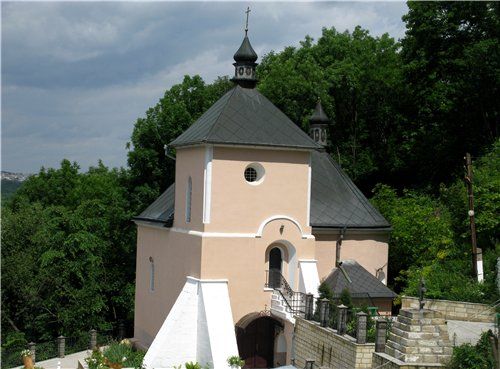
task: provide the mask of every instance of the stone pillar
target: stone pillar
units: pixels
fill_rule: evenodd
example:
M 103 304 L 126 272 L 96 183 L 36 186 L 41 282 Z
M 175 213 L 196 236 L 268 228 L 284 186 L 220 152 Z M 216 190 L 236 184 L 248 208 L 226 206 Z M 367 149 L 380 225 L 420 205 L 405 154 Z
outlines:
M 385 352 L 386 338 L 387 325 L 387 321 L 385 319 L 381 319 L 376 321 L 376 325 L 375 346 L 375 352 Z
M 347 311 L 348 307 L 342 304 L 337 307 L 338 311 L 337 328 L 337 334 L 342 335 L 346 333 L 347 325 Z
M 64 358 L 65 356 L 65 337 L 62 335 L 57 338 L 58 356 L 60 358 Z
M 311 359 L 306 359 L 305 365 L 305 369 L 313 369 L 314 367 L 315 360 Z
M 313 316 L 314 302 L 314 296 L 310 293 L 306 295 L 305 302 L 305 319 L 307 320 L 311 320 Z
M 91 329 L 93 330 L 90 330 L 90 349 L 92 350 L 96 349 L 97 345 L 97 331 L 95 329 Z
M 320 325 L 323 327 L 327 327 L 329 319 L 329 300 L 325 298 L 320 300 Z
M 30 342 L 29 344 L 28 342 L 28 349 L 31 351 L 32 355 L 33 364 L 35 364 L 36 354 L 36 344 L 34 342 Z
M 118 327 L 118 336 L 120 340 L 124 339 L 125 337 L 125 325 L 123 321 L 120 321 Z
M 367 314 L 363 312 L 359 312 L 356 314 L 357 318 L 357 326 L 356 330 L 357 342 L 359 344 L 365 344 L 367 340 Z

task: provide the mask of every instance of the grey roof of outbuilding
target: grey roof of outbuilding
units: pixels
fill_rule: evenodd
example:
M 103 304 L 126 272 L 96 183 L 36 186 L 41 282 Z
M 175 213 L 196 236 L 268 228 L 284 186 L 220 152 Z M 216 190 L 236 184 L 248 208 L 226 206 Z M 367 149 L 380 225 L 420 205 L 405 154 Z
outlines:
M 263 95 L 253 88 L 244 88 L 237 85 L 223 96 L 183 133 L 168 145 L 176 147 L 206 143 L 217 144 L 263 146 L 304 149 L 311 150 L 317 149 L 321 147 L 316 143 Z
M 358 229 L 390 229 L 390 225 L 376 209 L 372 206 L 368 200 L 326 152 L 312 152 L 312 159 L 311 201 L 310 218 L 311 226 L 316 227 Z M 134 220 L 163 223 L 167 226 L 172 226 L 174 211 L 175 187 L 173 183 L 163 194 L 138 216 Z
M 346 260 L 342 262 L 342 267 L 351 280 L 351 283 L 347 280 L 344 274 L 339 268 L 335 268 L 324 281 L 332 290 L 336 298 L 340 297 L 341 292 L 345 289 L 349 290 L 351 297 L 356 298 L 395 298 L 397 295 L 384 284 L 380 281 L 372 274 L 354 260 Z
M 310 220 L 311 226 L 316 227 L 339 228 L 348 228 L 390 229 L 390 225 L 387 221 L 362 193 L 340 167 L 331 157 L 328 153 L 314 151 L 312 155 L 311 203 Z

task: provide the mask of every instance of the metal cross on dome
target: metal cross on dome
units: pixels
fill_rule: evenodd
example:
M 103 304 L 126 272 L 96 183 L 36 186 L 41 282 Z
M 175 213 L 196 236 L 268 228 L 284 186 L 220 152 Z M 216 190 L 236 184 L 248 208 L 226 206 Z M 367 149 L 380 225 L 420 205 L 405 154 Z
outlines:
M 251 11 L 249 7 L 248 6 L 246 12 L 245 10 L 246 16 L 246 22 L 245 31 L 245 35 L 247 35 L 248 29 L 248 23 L 249 15 L 250 11 Z

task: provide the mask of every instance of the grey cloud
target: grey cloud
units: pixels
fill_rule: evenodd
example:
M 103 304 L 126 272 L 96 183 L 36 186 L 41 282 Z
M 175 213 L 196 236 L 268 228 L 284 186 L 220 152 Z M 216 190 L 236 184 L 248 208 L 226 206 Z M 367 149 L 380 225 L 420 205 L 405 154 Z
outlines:
M 65 157 L 79 162 L 84 169 L 102 159 L 109 166 L 126 165 L 126 144 L 136 119 L 157 102 L 167 88 L 181 81 L 184 74 L 200 74 L 208 83 L 220 75 L 232 74 L 232 55 L 240 44 L 243 33 L 245 3 L 140 3 L 96 2 L 3 3 L 2 8 L 2 163 L 5 170 L 35 172 L 41 165 L 56 166 Z M 321 28 L 334 26 L 340 31 L 353 28 L 359 24 L 376 36 L 386 32 L 399 39 L 405 33 L 401 17 L 407 10 L 405 3 L 260 3 L 253 3 L 250 18 L 250 34 L 252 43 L 261 56 L 271 50 L 280 50 L 289 45 L 296 45 L 308 34 L 317 39 L 321 34 Z

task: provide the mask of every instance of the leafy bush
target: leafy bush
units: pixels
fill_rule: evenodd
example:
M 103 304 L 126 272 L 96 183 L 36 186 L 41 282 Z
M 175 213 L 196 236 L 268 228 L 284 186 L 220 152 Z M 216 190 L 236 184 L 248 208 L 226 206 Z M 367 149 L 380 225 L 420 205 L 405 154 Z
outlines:
M 490 342 L 490 338 L 494 334 L 490 331 L 483 333 L 479 341 L 476 345 L 466 344 L 454 347 L 451 361 L 448 369 L 490 369 L 495 367 L 495 362 Z
M 119 364 L 125 367 L 141 368 L 145 353 L 141 351 L 133 349 L 131 345 L 124 341 L 120 342 L 112 342 L 108 347 L 101 352 L 99 349 L 93 350 L 91 356 L 85 359 L 90 369 L 105 369 L 114 364 Z
M 201 365 L 197 362 L 186 362 L 185 364 L 185 368 L 188 369 L 201 369 Z
M 242 367 L 245 365 L 245 361 L 243 360 L 238 356 L 232 356 L 227 359 L 228 366 L 236 368 L 238 367 Z

